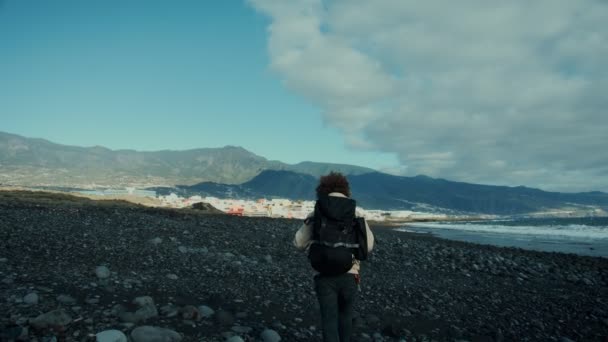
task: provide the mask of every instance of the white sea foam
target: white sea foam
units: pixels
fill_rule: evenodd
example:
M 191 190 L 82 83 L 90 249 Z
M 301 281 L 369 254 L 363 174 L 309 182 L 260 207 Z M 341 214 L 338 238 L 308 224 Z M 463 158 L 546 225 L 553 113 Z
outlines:
M 431 230 L 438 229 L 455 230 L 469 232 L 503 234 L 513 235 L 540 236 L 560 238 L 585 239 L 608 239 L 608 227 L 602 226 L 591 226 L 575 224 L 565 225 L 543 226 L 522 226 L 500 225 L 482 224 L 460 223 L 415 223 L 408 224 L 407 228 L 423 228 Z

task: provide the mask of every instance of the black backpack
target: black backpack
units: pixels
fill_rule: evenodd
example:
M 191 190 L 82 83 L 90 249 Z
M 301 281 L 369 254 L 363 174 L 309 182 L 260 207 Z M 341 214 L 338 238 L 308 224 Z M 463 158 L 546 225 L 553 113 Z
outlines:
M 314 216 L 312 220 L 313 226 L 312 243 L 309 250 L 309 258 L 313 268 L 324 275 L 339 275 L 347 272 L 352 268 L 355 256 L 360 260 L 364 260 L 367 255 L 367 242 L 360 239 L 365 240 L 365 224 L 363 219 L 355 217 L 356 202 L 349 198 L 326 195 L 319 197 L 315 205 Z M 361 256 L 363 247 L 365 247 L 365 255 Z M 359 227 L 362 222 L 364 227 Z

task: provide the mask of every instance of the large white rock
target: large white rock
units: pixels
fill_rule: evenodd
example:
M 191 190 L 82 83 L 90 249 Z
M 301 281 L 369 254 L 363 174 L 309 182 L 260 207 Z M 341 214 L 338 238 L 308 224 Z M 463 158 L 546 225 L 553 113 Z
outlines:
M 174 331 L 169 329 L 150 326 L 141 326 L 134 329 L 131 333 L 131 337 L 134 342 L 178 342 L 182 340 L 182 336 L 178 333 Z
M 158 315 L 158 311 L 154 305 L 147 305 L 135 311 L 135 317 L 136 321 L 144 321 L 151 318 L 159 316 Z
M 106 330 L 96 334 L 96 341 L 99 342 L 128 342 L 126 335 L 122 332 L 118 330 Z
M 136 297 L 133 301 L 133 303 L 141 307 L 136 310 L 132 317 L 135 322 L 142 321 L 158 316 L 158 311 L 155 305 L 152 297 L 148 296 L 142 296 Z M 123 320 L 128 321 L 132 320 L 126 320 L 124 314 Z
M 155 245 L 159 244 L 163 242 L 162 238 L 158 237 L 156 237 L 148 241 L 150 242 L 150 243 Z
M 38 304 L 39 300 L 39 297 L 37 293 L 29 293 L 28 295 L 24 296 L 23 301 L 25 303 L 31 305 Z
M 205 305 L 201 305 L 198 309 L 201 314 L 202 317 L 207 318 L 208 318 L 214 315 L 215 313 L 215 311 L 211 308 Z
M 38 316 L 34 319 L 29 322 L 34 327 L 39 329 L 46 328 L 49 326 L 65 326 L 71 322 L 72 320 L 71 316 L 66 313 L 63 309 L 58 309 L 42 314 Z
M 275 331 L 271 329 L 266 329 L 261 333 L 261 337 L 264 342 L 277 342 L 281 341 L 281 338 L 279 334 Z
M 149 305 L 154 305 L 154 301 L 152 297 L 148 296 L 139 296 L 141 297 L 136 297 L 133 301 L 133 303 L 138 305 L 141 307 L 143 307 Z
M 110 275 L 110 270 L 105 266 L 99 266 L 95 268 L 95 273 L 98 278 L 103 279 L 108 278 Z

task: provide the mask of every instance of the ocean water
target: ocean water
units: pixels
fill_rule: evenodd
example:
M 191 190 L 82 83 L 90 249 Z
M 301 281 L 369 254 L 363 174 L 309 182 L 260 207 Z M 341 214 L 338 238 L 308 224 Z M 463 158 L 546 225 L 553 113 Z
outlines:
M 513 247 L 541 251 L 559 252 L 593 256 L 608 257 L 608 217 L 591 217 L 587 218 L 562 218 L 540 219 L 508 219 L 483 221 L 457 222 L 411 223 L 406 225 L 398 230 L 420 233 L 429 233 L 442 238 L 463 241 L 500 246 Z

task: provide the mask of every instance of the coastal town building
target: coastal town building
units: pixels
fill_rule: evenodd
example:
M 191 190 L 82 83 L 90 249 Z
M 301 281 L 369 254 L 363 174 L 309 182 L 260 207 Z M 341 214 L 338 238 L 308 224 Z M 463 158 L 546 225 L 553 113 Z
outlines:
M 186 197 L 188 198 L 181 197 L 174 193 L 164 196 L 158 196 L 163 206 L 177 208 L 191 207 L 195 203 L 200 202 L 208 204 L 225 213 L 238 216 L 283 218 L 300 219 L 305 219 L 310 212 L 314 211 L 315 201 L 309 200 L 293 200 L 278 198 L 267 199 L 263 198 L 254 200 L 236 199 L 224 199 L 210 196 L 206 197 L 198 196 Z M 446 218 L 447 216 L 443 214 L 427 213 L 422 212 L 406 211 L 369 210 L 361 207 L 357 207 L 357 214 L 369 220 L 378 221 L 386 221 L 392 219 L 437 219 Z
M 93 190 L 89 190 L 75 191 L 78 193 L 87 195 L 104 196 L 118 196 L 127 195 L 139 197 L 157 197 L 156 191 L 149 190 L 145 190 L 129 187 L 122 189 L 113 189 Z
M 223 198 L 196 195 L 188 197 L 183 197 L 175 193 L 171 193 L 167 195 L 159 195 L 154 191 L 130 188 L 110 189 L 78 191 L 79 193 L 104 197 L 119 197 L 125 195 L 144 198 L 155 198 L 161 207 L 178 208 L 190 208 L 197 203 L 205 203 L 227 214 L 238 216 L 304 219 L 314 210 L 315 201 L 309 200 L 293 200 L 282 198 L 237 199 Z M 357 215 L 373 221 L 405 220 L 410 219 L 420 220 L 429 219 L 445 219 L 448 215 L 442 214 L 410 211 L 406 210 L 393 211 L 385 210 L 373 210 L 357 207 Z

